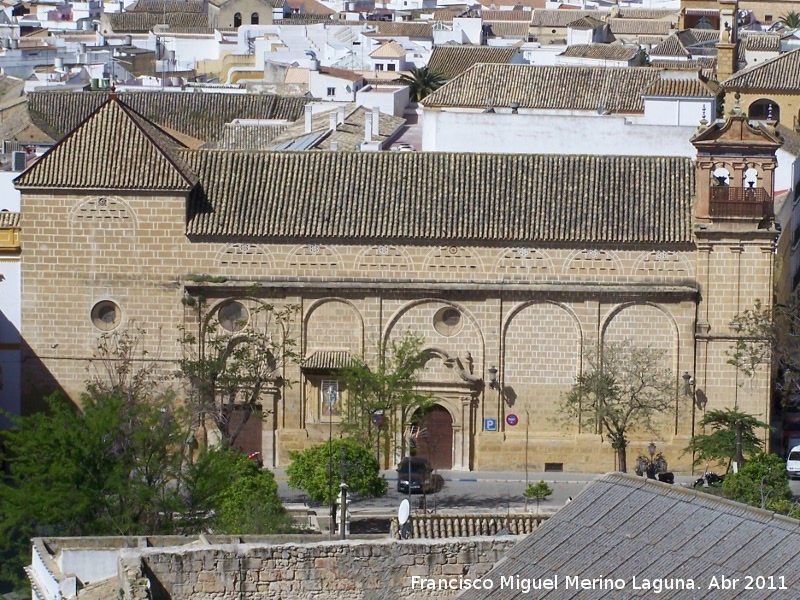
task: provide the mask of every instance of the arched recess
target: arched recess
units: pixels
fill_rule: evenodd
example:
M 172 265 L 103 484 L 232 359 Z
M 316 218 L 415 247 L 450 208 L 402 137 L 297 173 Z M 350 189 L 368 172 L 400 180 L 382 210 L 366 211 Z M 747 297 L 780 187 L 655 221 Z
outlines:
M 138 227 L 138 221 L 136 213 L 128 203 L 118 196 L 88 196 L 74 206 L 70 213 L 70 222 L 73 227 L 85 223 L 96 225 L 105 223 L 130 230 L 131 228 L 135 231 Z
M 552 260 L 547 254 L 540 250 L 532 248 L 523 247 L 506 249 L 501 252 L 494 264 L 494 272 L 503 280 L 530 280 L 545 275 L 552 274 L 553 270 Z
M 653 277 L 688 277 L 692 271 L 692 266 L 683 253 L 679 252 L 662 250 L 658 251 L 654 250 L 641 253 L 634 263 L 633 271 L 633 275 Z
M 453 470 L 471 469 L 474 438 L 480 413 L 479 399 L 483 388 L 481 375 L 484 369 L 484 336 L 473 314 L 461 304 L 434 298 L 424 298 L 399 306 L 388 322 L 382 340 L 387 341 L 408 331 L 418 334 L 423 338 L 423 349 L 430 357 L 418 378 L 417 388 L 421 391 L 432 395 L 438 404 L 447 410 L 452 417 L 453 439 Z M 444 310 L 457 310 L 461 318 L 460 327 L 450 330 L 437 328 L 437 317 Z M 404 445 L 399 437 L 395 442 L 395 448 L 399 451 Z
M 427 275 L 434 276 L 438 279 L 455 279 L 462 280 L 475 274 L 483 272 L 483 265 L 478 252 L 473 247 L 459 246 L 443 246 L 435 248 L 429 252 L 423 263 L 422 272 Z
M 259 244 L 243 243 L 234 243 L 226 246 L 219 251 L 214 263 L 221 267 L 255 266 L 270 270 L 274 268 L 274 259 L 270 251 L 264 246 Z
M 767 98 L 761 98 L 751 103 L 748 108 L 748 118 L 754 120 L 769 120 L 780 121 L 780 105 L 774 100 Z
M 364 349 L 364 325 L 363 316 L 354 304 L 346 299 L 333 297 L 318 300 L 311 304 L 306 312 L 303 322 L 303 352 L 306 356 L 317 350 L 344 350 L 358 356 L 362 356 Z
M 505 320 L 502 339 L 502 365 L 499 365 L 503 399 L 507 407 L 506 412 L 521 413 L 528 410 L 532 421 L 537 423 L 538 431 L 559 431 L 560 427 L 556 422 L 558 401 L 574 382 L 581 369 L 581 353 L 583 332 L 576 314 L 568 307 L 559 303 L 546 301 L 524 303 L 514 308 Z
M 316 244 L 300 245 L 293 248 L 288 255 L 286 259 L 286 268 L 300 275 L 310 275 L 313 270 L 320 269 L 337 269 L 342 263 L 341 257 L 332 247 Z
M 571 276 L 585 276 L 598 277 L 618 275 L 623 272 L 622 264 L 616 253 L 610 250 L 592 248 L 574 251 L 564 262 L 564 274 Z
M 601 339 L 604 344 L 632 341 L 635 345 L 655 348 L 664 352 L 663 366 L 669 368 L 673 374 L 677 373 L 680 357 L 680 340 L 677 322 L 667 309 L 657 304 L 648 302 L 630 302 L 614 307 L 601 322 Z M 656 424 L 669 434 L 675 433 L 678 427 L 681 407 L 677 393 L 677 375 L 676 376 L 676 404 L 673 412 L 656 420 Z
M 376 245 L 365 248 L 358 256 L 355 262 L 357 270 L 364 276 L 376 271 L 383 272 L 385 276 L 390 276 L 399 272 L 406 272 L 411 268 L 412 262 L 406 250 L 399 246 L 387 245 Z
M 138 217 L 131 206 L 119 196 L 87 196 L 73 207 L 69 215 L 71 244 L 75 247 L 81 247 L 88 256 L 88 260 L 78 261 L 73 268 L 80 272 L 129 273 L 138 273 L 141 261 L 137 244 Z M 114 252 L 107 252 L 110 247 Z

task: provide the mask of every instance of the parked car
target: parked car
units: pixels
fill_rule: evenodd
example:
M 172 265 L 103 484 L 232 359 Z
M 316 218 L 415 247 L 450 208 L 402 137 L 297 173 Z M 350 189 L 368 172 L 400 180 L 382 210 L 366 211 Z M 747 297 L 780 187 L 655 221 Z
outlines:
M 786 468 L 787 474 L 790 479 L 794 479 L 800 477 L 800 445 L 791 448 L 788 455 L 786 463 Z
M 398 480 L 397 487 L 397 491 L 403 493 L 429 493 L 434 491 L 433 469 L 427 458 L 423 457 L 408 457 L 403 459 L 397 468 Z

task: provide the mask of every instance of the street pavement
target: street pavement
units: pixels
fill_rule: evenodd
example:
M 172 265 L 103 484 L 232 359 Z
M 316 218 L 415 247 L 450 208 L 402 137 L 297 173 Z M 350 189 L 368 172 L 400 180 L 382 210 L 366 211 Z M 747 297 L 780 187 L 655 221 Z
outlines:
M 507 513 L 536 512 L 536 501 L 526 502 L 523 493 L 526 487 L 526 476 L 524 472 L 485 472 L 437 471 L 445 479 L 442 490 L 425 498 L 427 512 L 471 514 L 489 513 L 498 514 Z M 564 506 L 570 497 L 575 499 L 598 474 L 564 473 L 528 473 L 527 483 L 546 481 L 554 491 L 550 497 L 540 503 L 540 513 L 552 513 Z M 351 498 L 349 508 L 352 516 L 392 516 L 396 514 L 402 500 L 410 496 L 397 491 L 397 471 L 381 471 L 389 485 L 388 494 L 382 498 Z M 280 495 L 285 504 L 302 505 L 320 509 L 319 514 L 323 514 L 326 509 L 318 503 L 310 503 L 303 491 L 289 488 L 284 470 L 276 468 L 275 473 Z M 415 494 L 409 498 L 413 513 L 420 512 L 422 496 Z M 677 476 L 675 485 L 690 485 L 696 480 L 696 476 Z M 334 486 L 338 489 L 338 481 L 333 481 Z

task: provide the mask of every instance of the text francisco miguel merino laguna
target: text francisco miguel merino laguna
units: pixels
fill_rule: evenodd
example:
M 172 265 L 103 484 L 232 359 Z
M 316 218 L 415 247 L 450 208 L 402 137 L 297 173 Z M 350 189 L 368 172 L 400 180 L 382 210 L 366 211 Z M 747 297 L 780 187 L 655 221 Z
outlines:
M 539 578 L 527 578 L 515 576 L 502 576 L 496 579 L 489 577 L 484 578 L 452 577 L 429 578 L 418 576 L 411 576 L 412 589 L 429 590 L 464 590 L 469 589 L 490 590 L 496 588 L 517 590 L 523 593 L 539 590 L 571 589 L 576 590 L 643 590 L 657 594 L 669 590 L 694 590 L 698 589 L 717 590 L 738 590 L 742 589 L 765 590 L 786 590 L 785 576 L 747 576 L 736 578 L 724 575 L 712 575 L 705 581 L 700 583 L 691 578 L 643 578 L 635 576 L 629 580 L 620 578 L 584 578 L 576 576 L 555 576 Z

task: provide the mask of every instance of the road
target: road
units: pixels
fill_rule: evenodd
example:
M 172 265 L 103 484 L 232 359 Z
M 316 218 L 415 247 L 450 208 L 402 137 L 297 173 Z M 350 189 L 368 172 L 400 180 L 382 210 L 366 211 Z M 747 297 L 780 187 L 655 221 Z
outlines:
M 445 479 L 444 487 L 438 494 L 429 494 L 426 499 L 428 511 L 470 513 L 525 512 L 525 499 L 522 494 L 526 486 L 524 473 L 514 472 L 508 473 L 443 471 L 438 473 Z M 532 473 L 527 476 L 530 484 L 543 480 L 547 482 L 555 492 L 548 499 L 541 502 L 540 512 L 553 512 L 564 505 L 570 497 L 576 497 L 598 474 L 556 473 Z M 389 483 L 389 491 L 384 498 L 351 498 L 350 510 L 352 515 L 395 515 L 402 499 L 409 497 L 396 491 L 396 471 L 384 471 L 383 475 Z M 279 486 L 279 494 L 285 503 L 306 503 L 308 499 L 303 492 L 289 488 L 283 471 L 275 470 Z M 414 512 L 419 511 L 421 496 L 416 494 L 411 497 L 411 505 Z M 678 478 L 678 484 L 695 480 L 690 477 Z M 534 509 L 535 501 L 529 504 L 529 509 Z M 320 505 L 311 503 L 312 508 Z

